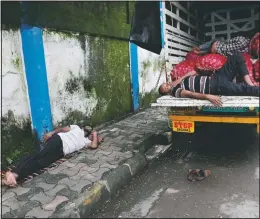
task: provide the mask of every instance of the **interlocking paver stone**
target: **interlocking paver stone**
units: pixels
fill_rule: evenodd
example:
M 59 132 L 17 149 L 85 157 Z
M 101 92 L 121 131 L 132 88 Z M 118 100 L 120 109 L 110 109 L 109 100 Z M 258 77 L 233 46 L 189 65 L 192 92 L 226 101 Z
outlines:
M 11 210 L 19 209 L 21 207 L 27 202 L 25 201 L 20 201 L 15 198 L 17 197 L 14 197 L 10 198 L 2 202 L 2 205 L 9 207 L 10 207 Z
M 60 196 L 64 196 L 70 199 L 74 199 L 78 197 L 78 193 L 74 191 L 73 192 L 70 188 L 66 187 L 67 188 L 64 188 L 57 192 L 57 195 Z
M 14 218 L 14 216 L 9 212 L 3 215 L 2 214 L 2 218 Z
M 77 165 L 71 168 L 70 169 L 70 170 L 75 172 L 75 173 L 79 172 L 79 170 L 87 164 L 84 163 L 78 163 Z
M 17 195 L 21 195 L 26 193 L 29 192 L 30 188 L 18 187 L 10 189 L 10 191 L 15 193 Z
M 3 205 L 2 204 L 1 215 L 7 214 L 6 213 L 10 212 L 11 208 L 10 210 L 10 207 Z
M 43 189 L 45 191 L 51 190 L 51 189 L 55 187 L 55 184 L 42 183 L 38 183 L 36 186 Z
M 66 185 L 71 188 L 73 186 L 77 184 L 77 181 L 75 180 L 73 180 L 69 178 L 65 178 L 61 180 L 57 183 L 60 184 Z
M 111 170 L 116 168 L 133 156 L 133 154 L 138 152 L 145 139 L 159 132 L 163 129 L 167 128 L 167 120 L 166 111 L 162 113 L 162 109 L 147 109 L 145 111 L 129 117 L 123 120 L 107 126 L 99 131 L 104 139 L 104 141 L 96 150 L 84 149 L 67 156 L 63 159 L 61 164 L 56 164 L 49 168 L 47 172 L 41 174 L 30 181 L 12 189 L 2 189 L 3 200 L 2 215 L 5 217 L 47 217 L 58 214 L 56 212 L 64 212 L 63 206 L 68 207 L 69 203 L 73 205 L 82 193 L 87 191 L 91 191 L 93 184 L 105 178 L 106 174 L 110 174 Z
M 8 199 L 14 197 L 16 194 L 13 192 L 9 191 L 7 192 L 2 195 L 2 200 L 1 198 L 2 202 L 3 202 Z
M 53 169 L 49 171 L 47 171 L 51 174 L 56 174 L 60 172 L 62 170 L 68 168 L 68 167 L 62 165 L 58 165 L 60 166 L 56 167 Z
M 100 166 L 100 168 L 104 168 L 113 169 L 119 166 L 117 165 L 112 165 L 106 162 L 104 163 Z
M 20 201 L 27 201 L 31 199 L 34 195 L 44 191 L 42 188 L 36 187 L 34 187 L 30 189 L 29 192 L 26 193 L 18 196 L 17 195 L 17 199 Z
M 67 188 L 68 188 L 68 186 L 63 184 L 59 184 L 57 185 L 52 189 L 44 193 L 47 195 L 52 197 L 56 195 L 54 194 L 56 194 L 61 190 Z
M 93 183 L 91 181 L 83 179 L 80 179 L 79 181 L 75 186 L 71 187 L 71 190 L 78 192 L 78 193 L 81 192 L 82 188 L 88 185 L 90 185 Z
M 65 169 L 60 172 L 61 173 L 65 174 L 70 177 L 74 176 L 78 174 L 78 171 L 71 170 L 70 168 L 66 169 Z
M 20 218 L 24 218 L 27 212 L 28 212 L 32 209 L 36 207 L 40 206 L 40 203 L 36 201 L 30 201 L 26 202 L 21 208 L 15 210 L 11 210 L 11 214 L 16 217 Z
M 67 175 L 65 174 L 55 174 L 55 178 L 52 174 L 46 173 L 42 174 L 44 175 L 46 183 L 51 184 L 56 184 L 62 179 L 67 177 Z
M 66 161 L 62 163 L 59 165 L 65 166 L 69 168 L 76 166 L 76 164 L 75 163 L 71 163 L 68 161 Z
M 96 172 L 92 173 L 93 176 L 101 176 L 106 172 L 111 170 L 107 168 L 106 168 L 101 168 Z
M 39 203 L 44 204 L 48 203 L 53 200 L 56 195 L 55 193 L 55 195 L 51 197 L 52 196 L 48 196 L 43 193 L 39 193 L 37 194 L 30 199 L 31 200 L 41 202 Z
M 53 213 L 54 211 L 52 210 L 48 211 L 44 210 L 40 207 L 35 207 L 26 214 L 25 217 L 35 217 L 46 218 L 50 217 Z
M 55 199 L 50 202 L 46 204 L 42 207 L 44 209 L 42 210 L 51 211 L 55 211 L 57 206 L 62 203 L 70 199 L 66 198 L 68 197 L 62 196 L 56 196 Z
M 83 179 L 85 179 L 91 181 L 91 182 L 95 182 L 101 179 L 102 175 L 95 176 L 91 174 L 88 173 L 84 175 L 80 178 Z

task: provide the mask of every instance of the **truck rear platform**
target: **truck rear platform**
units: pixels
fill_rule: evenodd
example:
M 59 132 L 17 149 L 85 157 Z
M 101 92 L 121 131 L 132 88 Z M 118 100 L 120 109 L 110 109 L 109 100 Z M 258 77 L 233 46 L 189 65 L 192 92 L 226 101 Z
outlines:
M 260 132 L 259 119 L 259 97 L 241 96 L 221 96 L 223 103 L 222 107 L 216 107 L 212 105 L 209 101 L 205 100 L 198 100 L 186 98 L 177 98 L 170 96 L 164 96 L 157 99 L 157 102 L 152 104 L 152 107 L 166 107 L 168 111 L 169 119 L 169 125 L 174 132 L 179 132 L 194 133 L 196 128 L 195 123 L 202 123 L 206 122 L 215 123 L 231 123 L 248 124 L 252 124 L 256 125 L 258 134 Z

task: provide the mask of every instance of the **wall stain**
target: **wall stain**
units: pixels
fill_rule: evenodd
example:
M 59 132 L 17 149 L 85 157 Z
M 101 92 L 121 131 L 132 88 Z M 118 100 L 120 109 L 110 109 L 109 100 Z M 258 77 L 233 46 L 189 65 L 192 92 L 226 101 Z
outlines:
M 3 159 L 2 162 L 3 167 L 13 164 L 22 156 L 30 153 L 35 150 L 37 144 L 39 143 L 37 139 L 35 134 L 33 134 L 31 127 L 31 123 L 29 118 L 16 118 L 10 109 L 7 114 L 1 117 L 2 122 L 1 126 L 2 138 L 2 146 L 1 150 Z

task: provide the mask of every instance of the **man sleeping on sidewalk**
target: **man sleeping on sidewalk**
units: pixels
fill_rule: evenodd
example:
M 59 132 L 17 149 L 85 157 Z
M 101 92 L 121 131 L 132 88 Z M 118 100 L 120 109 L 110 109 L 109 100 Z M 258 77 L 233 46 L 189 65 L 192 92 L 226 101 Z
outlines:
M 213 77 L 207 76 L 202 76 L 198 73 L 194 71 L 188 73 L 182 77 L 173 82 L 163 83 L 159 88 L 159 93 L 162 95 L 171 95 L 178 98 L 192 98 L 204 100 L 208 100 L 216 106 L 222 106 L 221 98 L 215 95 L 232 96 L 259 96 L 259 86 L 254 86 L 250 79 L 248 71 L 245 62 L 244 58 L 241 53 L 236 53 L 228 57 L 228 61 L 222 68 L 218 70 L 214 73 Z M 232 81 L 237 75 L 237 73 L 244 78 L 245 83 L 241 83 L 237 84 Z
M 85 147 L 95 149 L 98 147 L 98 143 L 102 141 L 103 139 L 97 136 L 97 132 L 92 130 L 91 126 L 85 126 L 81 128 L 76 125 L 71 125 L 67 127 L 58 128 L 53 131 L 48 133 L 43 137 L 44 143 L 43 147 L 40 152 L 37 153 L 24 158 L 20 160 L 14 169 L 6 172 L 2 184 L 4 185 L 12 187 L 17 185 L 17 180 L 21 180 L 27 177 L 32 174 L 37 172 L 42 169 L 47 167 L 56 161 L 60 159 L 66 155 L 72 153 L 81 149 Z

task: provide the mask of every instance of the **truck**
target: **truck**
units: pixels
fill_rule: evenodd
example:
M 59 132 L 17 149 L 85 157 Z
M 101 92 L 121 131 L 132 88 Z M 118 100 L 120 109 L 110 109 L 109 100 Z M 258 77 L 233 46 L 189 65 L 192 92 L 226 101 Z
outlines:
M 167 68 L 171 68 L 175 65 L 184 60 L 185 56 L 193 47 L 197 46 L 201 43 L 212 39 L 219 38 L 229 39 L 236 36 L 247 36 L 253 33 L 259 32 L 259 5 L 253 2 L 207 2 L 161 1 L 161 26 L 164 50 Z M 245 124 L 250 124 L 255 125 L 258 133 L 260 132 L 259 119 L 259 97 L 241 96 L 221 96 L 223 104 L 221 107 L 215 107 L 209 101 L 203 100 L 198 100 L 186 98 L 176 98 L 169 96 L 164 96 L 157 99 L 156 103 L 152 103 L 152 107 L 166 107 L 169 115 L 169 126 L 173 132 L 194 133 L 198 124 L 209 123 L 222 123 Z

